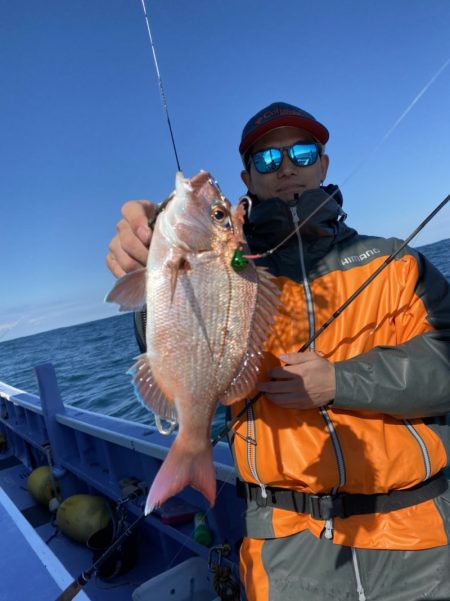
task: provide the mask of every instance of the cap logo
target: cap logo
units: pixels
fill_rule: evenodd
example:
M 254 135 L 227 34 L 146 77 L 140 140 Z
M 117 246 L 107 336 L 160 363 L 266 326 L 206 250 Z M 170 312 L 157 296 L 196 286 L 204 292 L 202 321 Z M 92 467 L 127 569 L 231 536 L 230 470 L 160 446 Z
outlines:
M 260 125 L 271 119 L 275 116 L 296 115 L 302 117 L 305 115 L 299 111 L 290 108 L 280 107 L 276 107 L 272 109 L 263 113 L 259 118 L 255 120 L 256 125 Z

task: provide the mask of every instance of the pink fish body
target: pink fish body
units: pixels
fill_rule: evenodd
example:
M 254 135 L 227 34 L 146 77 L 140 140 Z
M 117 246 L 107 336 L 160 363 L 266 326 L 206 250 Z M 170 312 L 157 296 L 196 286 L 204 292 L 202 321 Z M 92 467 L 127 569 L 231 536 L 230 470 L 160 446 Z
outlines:
M 120 303 L 122 310 L 136 309 L 141 305 L 144 287 L 147 310 L 146 342 L 147 352 L 139 356 L 131 371 L 137 394 L 144 404 L 162 418 L 178 421 L 179 428 L 176 438 L 151 487 L 146 506 L 146 514 L 189 485 L 201 491 L 213 506 L 217 492 L 210 437 L 211 422 L 218 403 L 229 404 L 246 397 L 254 388 L 257 379 L 262 347 L 276 313 L 277 289 L 266 272 L 249 261 L 244 268 L 237 270 L 231 265 L 235 252 L 243 243 L 241 207 L 233 215 L 231 206 L 214 184 L 209 173 L 202 172 L 188 180 L 177 174 L 175 191 L 156 221 L 146 269 L 120 278 L 106 300 Z

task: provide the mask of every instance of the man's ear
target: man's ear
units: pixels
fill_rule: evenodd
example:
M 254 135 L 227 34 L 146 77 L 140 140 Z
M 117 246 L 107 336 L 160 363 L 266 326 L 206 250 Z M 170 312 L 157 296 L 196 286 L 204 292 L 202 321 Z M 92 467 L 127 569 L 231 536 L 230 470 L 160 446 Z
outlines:
M 243 182 L 247 188 L 250 192 L 253 192 L 252 187 L 251 177 L 249 172 L 245 170 L 242 170 L 241 173 L 241 178 Z
M 327 154 L 323 154 L 320 158 L 322 174 L 321 179 L 322 183 L 326 178 L 327 172 L 328 171 L 329 163 L 330 162 L 329 157 Z

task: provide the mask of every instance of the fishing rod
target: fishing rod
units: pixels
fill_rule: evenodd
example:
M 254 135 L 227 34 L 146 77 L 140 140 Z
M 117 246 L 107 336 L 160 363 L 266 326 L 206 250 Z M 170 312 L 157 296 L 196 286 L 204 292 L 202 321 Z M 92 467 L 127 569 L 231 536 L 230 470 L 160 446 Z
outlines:
M 169 114 L 168 107 L 163 85 L 159 67 L 154 43 L 151 31 L 149 18 L 146 9 L 145 0 L 141 0 L 145 20 L 153 57 L 154 64 L 156 72 L 162 105 L 165 113 L 169 131 L 174 152 L 178 171 L 181 171 L 180 163 L 176 147 L 173 131 Z
M 398 249 L 387 258 L 356 291 L 352 294 L 309 339 L 301 348 L 299 352 L 305 352 L 309 347 L 317 338 L 321 334 L 331 325 L 336 318 L 340 316 L 345 309 L 351 304 L 368 285 L 384 270 L 407 245 L 447 203 L 450 199 L 450 193 L 417 227 L 403 242 Z
M 434 209 L 413 231 L 403 242 L 397 250 L 386 258 L 384 262 L 354 291 L 350 296 L 302 346 L 298 352 L 300 353 L 305 352 L 320 335 L 340 316 L 343 312 L 398 255 L 408 244 L 450 200 L 450 193 Z M 246 413 L 247 409 L 251 406 L 263 395 L 260 391 L 252 399 L 246 400 L 244 408 L 230 421 L 212 441 L 213 445 L 226 436 L 237 421 Z M 309 218 L 302 222 L 303 225 Z
M 143 512 L 106 550 L 92 565 L 90 568 L 80 573 L 78 577 L 57 597 L 55 601 L 71 601 L 81 590 L 104 563 L 125 541 L 144 520 L 147 516 Z

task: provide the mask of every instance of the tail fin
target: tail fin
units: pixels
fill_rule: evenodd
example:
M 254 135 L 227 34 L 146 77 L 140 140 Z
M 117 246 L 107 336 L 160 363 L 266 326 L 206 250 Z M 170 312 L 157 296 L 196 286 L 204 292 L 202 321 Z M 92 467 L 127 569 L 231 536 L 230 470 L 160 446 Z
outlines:
M 171 497 L 175 495 L 189 485 L 196 489 L 204 495 L 213 507 L 216 495 L 216 483 L 215 472 L 212 460 L 212 449 L 210 445 L 200 452 L 193 453 L 182 444 L 177 437 L 174 442 L 169 452 L 153 482 L 148 495 L 145 508 L 146 516 Z

